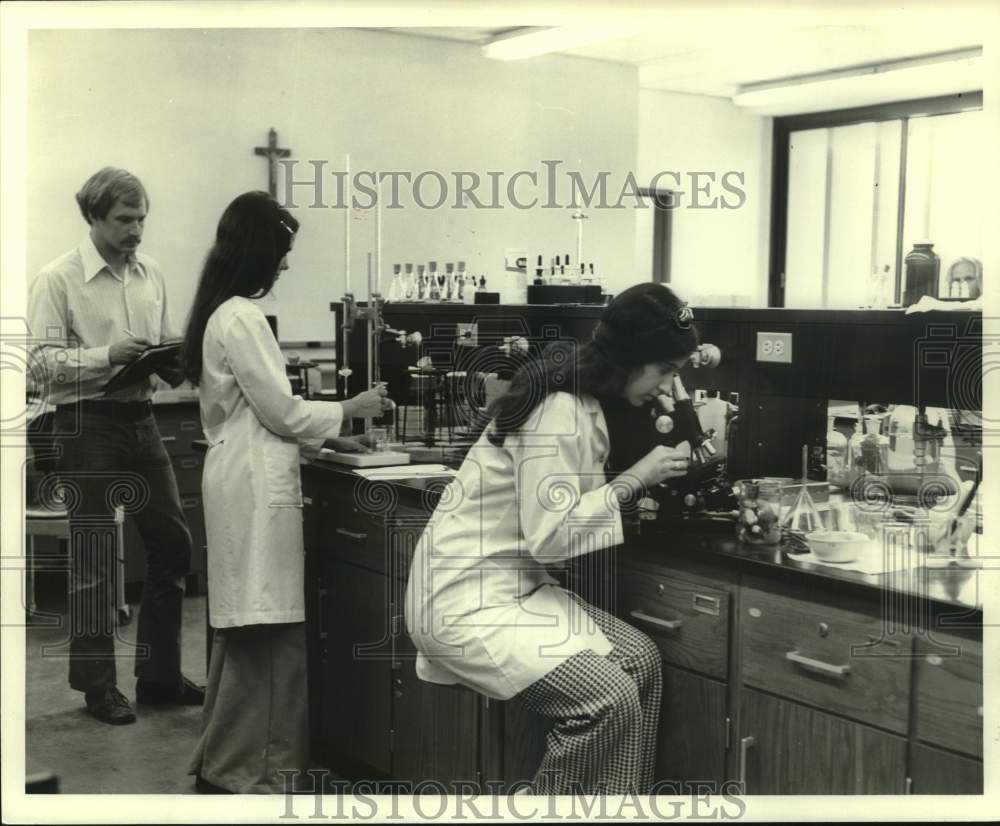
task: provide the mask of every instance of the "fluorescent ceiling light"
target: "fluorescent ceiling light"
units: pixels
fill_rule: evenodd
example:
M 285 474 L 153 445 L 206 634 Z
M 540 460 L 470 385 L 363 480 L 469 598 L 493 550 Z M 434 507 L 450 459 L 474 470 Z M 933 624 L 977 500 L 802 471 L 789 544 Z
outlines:
M 762 115 L 778 115 L 797 114 L 979 90 L 983 87 L 982 62 L 982 47 L 949 52 L 803 76 L 778 81 L 742 86 L 732 99 L 734 104 Z
M 602 23 L 581 24 L 551 27 L 529 27 L 518 29 L 494 38 L 482 46 L 482 54 L 490 59 L 505 60 L 518 60 L 558 51 L 565 51 L 595 43 L 633 34 L 641 29 L 637 23 L 610 23 L 606 21 Z

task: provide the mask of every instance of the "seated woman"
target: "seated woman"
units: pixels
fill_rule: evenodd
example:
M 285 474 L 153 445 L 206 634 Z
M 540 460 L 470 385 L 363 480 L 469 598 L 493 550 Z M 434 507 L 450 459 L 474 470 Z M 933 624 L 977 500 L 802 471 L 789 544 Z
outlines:
M 417 674 L 426 681 L 463 684 L 493 699 L 515 699 L 553 722 L 545 756 L 532 784 L 535 794 L 648 792 L 652 784 L 662 683 L 660 655 L 654 643 L 643 633 L 559 586 L 546 567 L 623 542 L 620 506 L 642 496 L 647 486 L 687 473 L 689 459 L 684 451 L 659 445 L 609 483 L 604 470 L 611 444 L 600 400 L 618 397 L 638 407 L 671 390 L 672 377 L 699 344 L 687 307 L 664 285 L 646 283 L 627 289 L 608 306 L 591 340 L 569 357 L 558 356 L 523 365 L 513 376 L 510 388 L 491 408 L 492 419 L 443 495 L 416 549 L 407 586 L 405 612 L 407 627 L 418 651 Z

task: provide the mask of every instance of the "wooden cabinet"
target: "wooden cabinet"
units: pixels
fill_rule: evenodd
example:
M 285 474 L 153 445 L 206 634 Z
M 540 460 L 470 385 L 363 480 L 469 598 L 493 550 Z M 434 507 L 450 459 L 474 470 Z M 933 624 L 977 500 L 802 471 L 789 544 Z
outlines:
M 915 663 L 917 700 L 916 732 L 921 741 L 980 758 L 982 757 L 983 711 L 982 640 L 936 631 L 929 639 L 919 641 Z
M 358 764 L 387 777 L 392 769 L 391 741 L 392 719 L 392 641 L 390 633 L 385 576 L 351 564 L 328 559 L 324 567 L 324 587 L 331 596 L 322 601 L 322 615 L 316 619 L 326 634 L 326 661 L 322 675 L 323 695 L 321 699 L 322 753 L 329 755 L 337 768 L 353 771 Z
M 664 681 L 655 779 L 681 792 L 700 784 L 716 782 L 719 788 L 726 779 L 727 757 L 732 724 L 728 693 L 731 590 L 727 583 L 715 581 L 687 570 L 664 565 L 652 569 L 626 567 L 622 577 L 619 598 L 619 615 L 624 620 L 645 633 L 657 644 L 662 656 Z
M 718 789 L 726 779 L 726 760 L 730 727 L 727 709 L 727 686 L 723 683 L 664 665 L 664 689 L 657 754 L 656 780 L 668 782 L 679 793 L 686 792 L 685 783 L 716 783 Z
M 351 477 L 316 479 L 309 470 L 304 480 L 307 563 L 307 636 L 310 642 L 311 682 L 310 700 L 316 758 L 349 777 L 407 781 L 476 782 L 480 775 L 481 696 L 459 686 L 436 685 L 419 680 L 415 671 L 416 652 L 406 632 L 402 615 L 405 584 L 413 551 L 428 516 L 419 509 L 396 505 L 393 499 L 384 500 L 393 507 L 379 519 L 367 506 L 379 498 L 379 491 Z
M 530 710 L 515 700 L 489 703 L 494 723 L 490 730 L 491 736 L 489 745 L 493 746 L 493 760 L 486 766 L 486 776 L 488 780 L 502 779 L 505 790 L 516 784 L 530 782 L 534 779 L 546 750 L 546 738 L 553 725 L 548 719 Z
M 744 689 L 741 694 L 741 720 L 738 747 L 738 779 L 745 781 L 746 794 L 901 794 L 906 792 L 906 742 L 904 738 L 751 689 Z
M 622 618 L 651 637 L 660 649 L 664 661 L 724 680 L 727 676 L 728 647 L 729 596 L 726 591 L 681 578 L 668 568 L 658 575 L 629 570 L 624 576 L 621 599 Z
M 405 632 L 395 636 L 395 659 L 393 673 L 393 705 L 392 774 L 395 778 L 415 783 L 431 780 L 446 784 L 477 782 L 479 776 L 479 736 L 481 696 L 465 687 L 432 684 L 419 679 L 415 669 L 416 651 Z
M 942 750 L 919 744 L 914 744 L 911 751 L 910 790 L 911 794 L 933 794 L 938 795 L 961 794 L 983 794 L 984 783 L 983 763 Z
M 836 605 L 816 595 L 810 596 L 796 589 L 766 590 L 756 587 L 742 587 L 742 677 L 744 684 L 906 735 L 909 715 L 910 639 L 886 641 L 883 636 L 884 623 L 875 606 L 868 610 L 839 599 Z

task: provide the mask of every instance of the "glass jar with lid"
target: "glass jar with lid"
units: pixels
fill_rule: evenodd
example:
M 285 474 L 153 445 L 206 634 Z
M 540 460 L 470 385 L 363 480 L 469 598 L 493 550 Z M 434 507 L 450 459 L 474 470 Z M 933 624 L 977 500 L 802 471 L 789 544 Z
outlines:
M 737 481 L 733 487 L 738 499 L 739 510 L 738 525 L 738 537 L 742 542 L 771 545 L 780 543 L 781 535 L 780 515 L 782 494 L 782 486 L 779 480 L 763 478 Z

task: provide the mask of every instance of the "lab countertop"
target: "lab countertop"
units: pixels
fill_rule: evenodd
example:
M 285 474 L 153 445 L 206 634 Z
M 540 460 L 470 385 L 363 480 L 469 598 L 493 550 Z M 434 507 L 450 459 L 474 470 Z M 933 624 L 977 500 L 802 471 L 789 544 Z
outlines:
M 735 536 L 735 525 L 718 523 L 695 523 L 689 525 L 642 523 L 639 534 L 626 542 L 633 561 L 650 564 L 675 556 L 707 562 L 759 576 L 803 582 L 827 591 L 837 589 L 856 592 L 881 591 L 884 597 L 889 594 L 925 599 L 942 605 L 959 607 L 978 614 L 982 608 L 982 584 L 988 583 L 989 569 L 915 566 L 911 569 L 872 574 L 804 560 L 805 554 L 786 544 L 767 546 L 742 543 Z
M 972 621 L 981 613 L 984 588 L 993 569 L 923 567 L 880 574 L 871 574 L 803 561 L 794 548 L 785 545 L 761 546 L 742 543 L 735 538 L 735 525 L 694 520 L 686 523 L 643 522 L 628 530 L 624 552 L 632 563 L 650 567 L 675 559 L 684 559 L 758 576 L 797 581 L 826 592 L 837 589 L 850 591 L 901 595 L 927 600 L 940 606 L 965 609 L 960 615 Z M 386 484 L 394 487 L 400 504 L 421 508 L 433 503 L 450 481 L 450 477 L 401 478 L 384 481 L 371 481 L 367 484 Z M 343 480 L 362 479 L 351 468 L 314 460 L 304 465 L 305 473 Z M 206 443 L 195 443 L 205 450 Z

